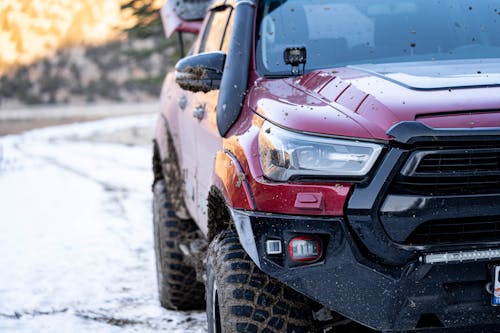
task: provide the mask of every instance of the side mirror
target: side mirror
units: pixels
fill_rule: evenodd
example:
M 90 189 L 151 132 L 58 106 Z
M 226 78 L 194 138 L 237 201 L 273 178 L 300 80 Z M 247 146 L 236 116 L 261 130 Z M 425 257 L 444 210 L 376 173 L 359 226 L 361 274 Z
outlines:
M 208 52 L 186 57 L 180 60 L 175 67 L 175 71 L 176 81 L 182 89 L 194 92 L 206 92 L 219 89 L 221 81 L 226 58 L 226 55 L 222 52 L 216 51 L 218 52 Z
M 186 32 L 198 34 L 202 25 L 202 21 L 206 14 L 212 0 L 167 0 L 160 10 L 160 15 L 166 37 L 169 38 L 175 31 L 182 32 Z

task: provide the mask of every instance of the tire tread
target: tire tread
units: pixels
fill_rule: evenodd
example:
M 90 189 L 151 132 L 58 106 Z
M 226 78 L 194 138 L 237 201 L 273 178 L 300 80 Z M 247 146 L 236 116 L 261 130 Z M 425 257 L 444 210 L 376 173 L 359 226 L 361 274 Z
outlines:
M 312 316 L 307 298 L 264 273 L 258 268 L 242 248 L 234 231 L 228 230 L 216 236 L 210 245 L 208 255 L 209 267 L 208 272 L 215 275 L 218 287 L 221 321 L 224 326 L 223 332 L 253 332 L 257 333 L 278 332 L 309 332 L 312 328 Z
M 203 284 L 197 281 L 195 268 L 186 265 L 183 261 L 184 257 L 178 246 L 179 240 L 188 233 L 195 231 L 197 227 L 193 221 L 179 219 L 172 210 L 172 206 L 167 200 L 166 189 L 166 185 L 164 180 L 157 180 L 153 187 L 154 199 L 155 248 L 157 264 L 158 286 L 160 302 L 163 307 L 173 310 L 198 310 L 204 308 L 204 294 L 205 288 Z

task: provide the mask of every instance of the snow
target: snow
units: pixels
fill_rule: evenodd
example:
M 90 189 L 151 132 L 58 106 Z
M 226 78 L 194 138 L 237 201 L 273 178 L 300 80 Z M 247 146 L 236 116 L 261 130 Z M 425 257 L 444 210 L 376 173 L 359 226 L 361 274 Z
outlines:
M 205 312 L 169 312 L 159 306 L 156 291 L 156 278 L 152 234 L 151 197 L 151 141 L 156 115 L 140 115 L 36 130 L 20 135 L 0 137 L 0 332 L 174 332 L 206 332 Z

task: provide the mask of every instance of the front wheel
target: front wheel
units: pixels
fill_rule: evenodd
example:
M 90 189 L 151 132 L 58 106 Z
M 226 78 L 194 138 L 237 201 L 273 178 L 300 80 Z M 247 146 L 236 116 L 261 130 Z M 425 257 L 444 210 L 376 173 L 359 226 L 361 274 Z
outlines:
M 242 248 L 237 235 L 234 231 L 224 231 L 217 236 L 210 245 L 208 253 L 207 266 L 206 301 L 207 306 L 208 328 L 210 333 L 257 332 L 267 333 L 272 332 L 312 332 L 312 312 L 309 306 L 307 298 L 267 275 L 257 267 Z

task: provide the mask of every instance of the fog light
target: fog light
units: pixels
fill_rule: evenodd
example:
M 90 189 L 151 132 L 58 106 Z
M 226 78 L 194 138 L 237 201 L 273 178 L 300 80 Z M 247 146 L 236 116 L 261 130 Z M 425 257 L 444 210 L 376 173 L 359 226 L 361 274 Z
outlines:
M 267 240 L 266 243 L 266 252 L 268 255 L 272 255 L 281 254 L 282 252 L 282 248 L 281 241 L 279 240 Z
M 321 240 L 314 236 L 307 236 L 303 235 L 292 238 L 289 242 L 288 247 L 288 253 L 291 259 L 292 260 L 298 262 L 312 262 L 318 260 L 321 256 Z

